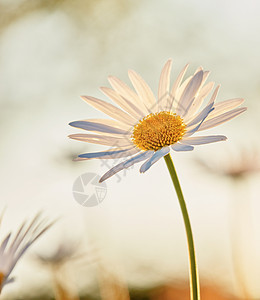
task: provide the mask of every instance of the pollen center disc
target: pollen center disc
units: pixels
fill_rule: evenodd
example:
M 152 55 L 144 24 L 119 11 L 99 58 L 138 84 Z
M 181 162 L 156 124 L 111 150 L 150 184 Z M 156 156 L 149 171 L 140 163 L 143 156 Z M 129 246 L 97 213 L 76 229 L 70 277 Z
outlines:
M 184 124 L 182 118 L 179 116 L 170 112 L 163 111 L 158 113 L 152 113 L 148 115 L 141 120 L 134 127 L 132 137 L 133 142 L 139 149 L 144 150 L 158 150 L 165 146 L 171 145 L 182 139 L 185 132 L 186 124 Z

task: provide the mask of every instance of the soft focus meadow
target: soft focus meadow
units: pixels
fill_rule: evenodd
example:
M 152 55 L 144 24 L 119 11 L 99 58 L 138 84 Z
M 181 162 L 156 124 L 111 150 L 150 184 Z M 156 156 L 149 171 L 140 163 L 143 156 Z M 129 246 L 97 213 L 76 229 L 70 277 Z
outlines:
M 211 71 L 209 80 L 222 84 L 217 101 L 241 97 L 249 109 L 239 117 L 212 130 L 212 134 L 225 134 L 229 139 L 225 142 L 200 146 L 190 153 L 174 153 L 173 157 L 183 189 L 193 227 L 200 277 L 202 299 L 260 299 L 260 185 L 260 142 L 259 137 L 260 115 L 260 71 L 259 64 L 260 42 L 260 2 L 256 0 L 203 1 L 157 0 L 0 0 L 0 62 L 1 200 L 0 211 L 3 215 L 0 227 L 0 244 L 10 231 L 15 235 L 24 221 L 30 222 L 39 211 L 51 226 L 43 233 L 20 259 L 11 275 L 16 279 L 2 288 L 1 299 L 45 299 L 158 300 L 189 299 L 188 264 L 185 232 L 177 200 L 165 164 L 161 161 L 144 174 L 140 174 L 137 166 L 131 167 L 106 181 L 106 194 L 102 202 L 92 207 L 81 206 L 73 196 L 73 184 L 80 175 L 87 173 L 104 174 L 115 162 L 90 161 L 76 162 L 72 160 L 80 153 L 99 150 L 97 146 L 67 139 L 76 130 L 68 126 L 69 122 L 82 119 L 105 117 L 81 100 L 78 96 L 87 95 L 105 99 L 98 87 L 108 86 L 107 77 L 112 74 L 129 83 L 126 70 L 133 69 L 140 73 L 156 94 L 161 68 L 168 58 L 173 58 L 173 79 L 185 64 L 190 63 L 189 76 L 199 66 Z

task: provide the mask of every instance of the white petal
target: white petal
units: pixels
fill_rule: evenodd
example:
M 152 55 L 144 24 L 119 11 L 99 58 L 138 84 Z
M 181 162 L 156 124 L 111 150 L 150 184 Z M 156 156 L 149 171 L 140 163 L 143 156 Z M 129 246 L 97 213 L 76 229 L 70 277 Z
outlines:
M 104 101 L 93 97 L 87 96 L 82 96 L 80 97 L 88 103 L 88 104 L 101 111 L 110 116 L 116 120 L 121 121 L 119 122 L 125 123 L 129 125 L 134 125 L 136 121 L 135 119 L 128 114 L 124 112 L 120 109 L 111 104 L 108 103 Z
M 142 173 L 146 172 L 150 167 L 160 159 L 166 155 L 170 152 L 170 148 L 168 147 L 163 147 L 163 148 L 155 152 L 151 158 L 150 158 L 141 166 L 140 171 Z
M 171 96 L 174 97 L 175 97 L 178 90 L 179 89 L 184 76 L 188 68 L 189 64 L 186 64 L 178 76 L 173 85 L 171 91 Z M 188 84 L 188 81 L 187 82 Z
M 132 129 L 132 125 L 128 125 L 119 121 L 114 120 L 110 119 L 84 119 L 86 120 L 82 120 L 82 121 L 98 123 L 99 124 L 115 127 L 115 128 L 120 129 L 127 131 L 130 131 Z
M 209 71 L 204 71 L 203 73 L 203 77 L 201 85 L 203 85 L 207 79 L 210 73 Z M 201 66 L 197 68 L 194 74 L 194 75 L 200 71 L 203 71 L 203 69 Z
M 247 110 L 246 106 L 242 108 L 238 108 L 225 113 L 218 116 L 207 121 L 207 120 L 202 124 L 198 130 L 199 131 L 208 129 L 219 125 L 225 122 L 230 120 L 235 117 Z
M 0 257 L 2 256 L 5 250 L 11 236 L 11 233 L 9 233 L 3 241 L 2 241 L 0 249 Z M 1 269 L 1 264 L 0 267 Z
M 104 87 L 100 87 L 101 91 L 112 100 L 128 113 L 138 121 L 140 118 L 144 117 L 144 115 L 142 111 L 136 106 L 131 102 L 121 96 L 114 90 L 110 88 Z
M 162 110 L 163 111 L 169 111 L 171 107 L 170 108 L 169 100 L 170 102 L 169 92 L 170 80 L 170 76 L 172 64 L 172 60 L 170 58 L 166 63 L 162 70 L 159 82 L 158 95 L 158 107 L 159 107 L 158 111 Z
M 116 147 L 124 147 L 133 145 L 133 143 L 129 136 L 116 137 L 110 136 L 104 135 L 106 136 L 91 134 L 72 134 L 74 135 L 69 135 L 69 138 L 80 141 L 91 143 L 104 145 Z
M 209 105 L 210 103 L 214 103 L 218 94 L 220 87 L 220 85 L 217 85 L 209 101 Z
M 6 278 L 3 283 L 2 286 L 3 289 L 3 286 L 14 282 L 15 281 L 15 277 L 11 277 L 13 278 Z
M 114 175 L 120 171 L 126 168 L 124 165 L 124 162 L 122 162 L 112 168 L 101 177 L 99 181 L 101 183 Z
M 187 123 L 191 120 L 188 120 L 199 110 L 204 100 L 209 94 L 213 88 L 214 86 L 214 82 L 209 82 L 208 84 L 201 88 L 201 89 L 199 92 L 199 93 L 193 102 L 187 114 L 185 115 L 184 122 Z
M 25 221 L 21 226 L 13 239 L 13 241 L 11 245 L 9 245 L 9 253 L 14 253 L 17 249 L 21 243 L 23 239 L 26 235 L 25 226 Z
M 156 112 L 157 110 L 156 100 L 154 95 L 147 83 L 145 82 L 141 76 L 134 71 L 133 70 L 129 70 L 128 74 L 131 81 L 138 95 L 147 108 L 149 112 Z
M 181 144 L 179 143 L 176 143 L 170 147 L 175 151 L 191 151 L 195 148 L 193 146 Z
M 218 103 L 214 105 L 214 111 L 211 112 L 206 121 L 213 118 L 217 116 L 233 109 L 237 107 L 243 103 L 244 101 L 244 99 L 238 98 L 234 99 L 232 99 L 223 101 Z
M 200 71 L 194 75 L 191 79 L 183 92 L 183 93 L 179 101 L 176 113 L 181 116 L 185 113 L 186 109 L 191 105 L 191 103 L 193 100 L 201 85 L 203 77 L 203 71 Z
M 146 159 L 152 155 L 153 151 L 147 151 L 139 154 L 132 158 L 117 165 L 111 169 L 101 177 L 100 182 L 102 182 L 112 176 L 118 172 L 131 166 Z
M 140 151 L 133 147 L 131 148 L 116 148 L 110 149 L 106 151 L 91 153 L 80 154 L 75 160 L 77 161 L 81 160 L 98 159 L 111 159 L 124 157 L 132 155 Z
M 123 130 L 117 127 L 114 127 L 106 124 L 105 120 L 101 120 L 95 119 L 97 120 L 88 120 L 76 121 L 69 123 L 69 125 L 74 127 L 79 128 L 90 131 L 106 133 L 106 134 L 110 134 L 129 135 L 130 133 L 130 131 Z
M 204 121 L 208 115 L 214 108 L 211 108 L 208 112 L 207 108 L 210 108 L 212 104 L 209 104 L 205 109 L 204 116 L 200 122 L 201 123 L 197 124 L 194 128 L 194 126 L 189 128 L 189 130 L 185 133 L 185 137 L 188 137 L 194 134 L 199 129 L 201 125 Z M 203 114 L 203 111 L 202 112 Z
M 146 151 L 141 153 L 130 159 L 125 162 L 124 163 L 125 167 L 127 168 L 131 166 L 136 163 L 140 162 L 146 159 L 151 157 L 153 155 L 154 151 L 148 150 L 150 151 Z
M 191 121 L 191 122 L 187 124 L 187 128 L 189 132 L 189 129 L 203 120 L 205 120 L 209 113 L 214 109 L 213 106 L 214 104 L 212 103 L 208 105 L 192 120 Z
M 175 99 L 176 97 L 176 102 L 175 113 L 178 106 L 179 101 L 185 89 L 192 78 L 192 76 L 189 76 L 189 77 L 185 79 L 185 80 L 180 86 L 176 92 Z
M 208 77 L 210 73 L 210 71 L 205 71 L 204 70 L 203 77 L 202 81 L 201 86 L 204 85 L 204 84 Z
M 181 141 L 182 144 L 193 145 L 198 145 L 211 143 L 221 141 L 225 141 L 227 139 L 226 136 L 220 135 L 213 135 L 211 136 L 204 136 L 192 137 L 186 138 L 184 137 Z
M 212 111 L 212 107 L 214 106 L 214 102 L 217 96 L 220 86 L 218 85 L 215 90 L 210 100 L 209 101 L 207 106 L 200 112 L 196 115 L 191 120 L 187 125 L 187 129 L 188 128 L 200 122 L 201 122 L 202 118 L 204 121 L 205 119 L 210 112 Z
M 171 90 L 170 94 L 171 102 L 170 108 L 171 110 L 174 108 L 172 108 L 174 104 L 174 100 L 176 100 L 176 94 L 180 86 L 182 80 L 188 68 L 189 64 L 186 64 L 185 66 L 180 73 L 174 83 Z
M 115 76 L 110 76 L 109 75 L 108 80 L 115 91 L 120 95 L 129 101 L 132 101 L 135 105 L 139 107 L 139 109 L 143 112 L 144 116 L 148 114 L 149 114 L 149 112 L 142 101 L 141 101 L 136 93 L 127 85 Z
M 194 75 L 200 71 L 204 70 L 203 69 L 201 65 L 200 67 L 198 67 L 195 71 Z
M 26 229 L 26 223 L 24 222 L 17 233 L 10 247 L 9 251 L 11 251 L 14 253 L 16 252 L 22 243 L 23 243 L 22 249 L 27 247 L 26 245 L 31 243 L 35 238 L 35 234 L 38 235 L 37 231 L 44 221 L 45 220 L 39 221 L 41 214 L 42 213 L 38 213 L 27 227 Z M 27 237 L 29 240 L 29 241 L 26 239 Z M 49 227 L 48 225 L 46 228 Z
M 27 227 L 25 223 L 24 222 L 18 231 L 12 243 L 9 247 L 8 251 L 12 258 L 12 261 L 10 261 L 9 268 L 8 272 L 6 276 L 9 276 L 15 266 L 17 262 L 30 246 L 47 230 L 54 224 L 50 223 L 46 225 L 46 220 L 40 220 L 41 214 L 42 213 L 38 213 L 32 221 Z

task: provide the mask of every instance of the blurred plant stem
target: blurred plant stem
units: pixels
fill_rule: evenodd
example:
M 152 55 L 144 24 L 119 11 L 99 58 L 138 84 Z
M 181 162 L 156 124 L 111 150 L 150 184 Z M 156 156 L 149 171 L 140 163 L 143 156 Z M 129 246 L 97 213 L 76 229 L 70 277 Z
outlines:
M 56 266 L 52 266 L 51 270 L 52 272 L 52 280 L 55 297 L 55 300 L 77 300 L 81 299 L 75 294 L 78 294 L 74 291 L 73 293 L 71 290 L 71 288 L 69 292 L 68 285 L 68 278 L 65 278 L 68 276 L 64 276 L 64 272 L 62 272 L 62 279 L 59 276 L 61 273 L 58 267 Z
M 112 269 L 111 266 L 107 267 L 105 262 L 104 262 L 102 258 L 98 259 L 97 267 L 97 271 L 100 293 L 101 299 L 104 300 L 130 300 L 129 290 L 122 274 L 118 274 L 118 265 L 114 264 L 113 268 L 113 272 L 109 271 Z
M 173 183 L 177 194 L 182 213 L 185 226 L 186 233 L 188 246 L 189 257 L 190 269 L 190 295 L 192 300 L 200 300 L 200 295 L 199 280 L 196 260 L 194 244 L 192 231 L 188 213 L 185 201 L 183 195 L 182 191 L 176 171 L 170 154 L 167 154 L 164 158 L 170 174 Z
M 231 248 L 231 252 L 233 268 L 235 279 L 238 286 L 242 295 L 243 299 L 248 300 L 253 298 L 247 283 L 247 278 L 246 273 L 244 269 L 244 249 L 242 249 L 241 245 L 247 245 L 247 251 L 252 248 L 249 245 L 252 241 L 249 240 L 252 235 L 252 229 L 254 225 L 250 224 L 252 219 L 250 214 L 251 210 L 251 207 L 248 195 L 250 195 L 246 185 L 246 177 L 234 177 L 232 181 L 233 185 L 232 194 L 230 203 L 229 208 L 229 219 Z M 250 229 L 251 234 L 248 233 Z

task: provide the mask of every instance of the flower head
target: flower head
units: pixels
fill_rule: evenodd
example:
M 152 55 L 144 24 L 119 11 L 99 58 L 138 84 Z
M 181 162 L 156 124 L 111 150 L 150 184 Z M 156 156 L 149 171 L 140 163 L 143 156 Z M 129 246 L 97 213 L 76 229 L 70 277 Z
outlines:
M 39 253 L 36 255 L 36 259 L 41 263 L 45 265 L 49 265 L 53 267 L 58 267 L 67 264 L 65 263 L 79 258 L 80 258 L 79 254 L 77 253 L 78 251 L 78 243 L 74 241 L 64 240 L 58 244 L 56 249 L 55 250 L 55 251 L 48 255 L 44 253 Z
M 246 107 L 238 108 L 245 100 L 238 98 L 224 101 L 216 104 L 215 102 L 220 86 L 216 87 L 206 105 L 202 107 L 203 102 L 213 89 L 214 83 L 210 82 L 205 85 L 209 72 L 199 67 L 193 75 L 182 81 L 188 67 L 186 64 L 170 89 L 170 76 L 172 61 L 168 60 L 162 70 L 159 82 L 158 96 L 157 100 L 147 83 L 135 71 L 129 70 L 129 77 L 135 91 L 113 75 L 108 78 L 112 88 L 101 87 L 102 92 L 112 100 L 118 107 L 96 98 L 88 96 L 81 96 L 86 102 L 114 119 L 93 119 L 71 122 L 70 125 L 91 132 L 87 134 L 73 134 L 68 137 L 77 140 L 109 146 L 109 150 L 100 152 L 80 154 L 76 160 L 103 159 L 126 158 L 126 160 L 116 165 L 101 177 L 100 183 L 118 172 L 144 160 L 139 172 L 145 172 L 157 161 L 169 153 L 171 149 L 175 151 L 192 151 L 195 145 L 205 144 L 227 140 L 224 135 L 192 136 L 197 132 L 217 126 L 231 119 L 245 111 Z
M 30 224 L 28 224 L 25 222 L 22 224 L 16 234 L 10 232 L 6 237 L 0 244 L 0 293 L 4 285 L 14 281 L 14 278 L 10 278 L 11 273 L 19 260 L 31 245 L 53 224 L 46 224 L 46 220 L 42 219 L 40 214 L 37 214 Z

